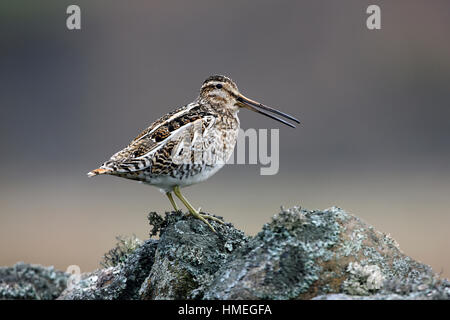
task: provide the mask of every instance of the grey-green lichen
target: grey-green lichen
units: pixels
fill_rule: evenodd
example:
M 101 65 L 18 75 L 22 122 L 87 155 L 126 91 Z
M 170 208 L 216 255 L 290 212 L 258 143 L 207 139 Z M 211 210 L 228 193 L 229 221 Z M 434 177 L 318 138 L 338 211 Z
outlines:
M 54 267 L 45 267 L 38 265 L 27 264 L 20 262 L 11 267 L 0 267 L 0 300 L 7 299 L 22 299 L 45 300 L 56 299 L 66 287 L 69 274 L 54 269 Z
M 362 229 L 357 229 L 353 231 L 350 235 L 349 239 L 345 240 L 343 243 L 339 253 L 345 256 L 348 256 L 354 254 L 362 249 L 363 243 L 363 241 L 367 239 L 367 237 L 365 234 L 365 230 L 361 228 Z
M 361 295 L 349 293 L 332 293 L 319 295 L 313 298 L 313 300 L 450 300 L 450 283 L 448 280 L 439 278 L 434 275 L 423 275 L 419 278 L 415 278 L 415 280 L 402 281 L 395 279 L 385 281 L 383 287 L 375 293 L 367 295 Z
M 350 262 L 347 268 L 347 272 L 351 275 L 343 282 L 342 286 L 343 292 L 347 293 L 351 295 L 368 295 L 374 293 L 382 287 L 385 280 L 385 276 L 383 275 L 379 266 L 375 265 L 370 265 L 362 266 L 356 262 Z

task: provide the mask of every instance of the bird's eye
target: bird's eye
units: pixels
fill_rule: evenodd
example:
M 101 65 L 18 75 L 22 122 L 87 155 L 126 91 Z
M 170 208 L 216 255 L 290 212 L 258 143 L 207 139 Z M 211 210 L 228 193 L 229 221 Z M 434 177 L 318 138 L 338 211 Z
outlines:
M 216 87 L 217 89 L 221 89 L 223 87 L 222 84 L 217 84 Z

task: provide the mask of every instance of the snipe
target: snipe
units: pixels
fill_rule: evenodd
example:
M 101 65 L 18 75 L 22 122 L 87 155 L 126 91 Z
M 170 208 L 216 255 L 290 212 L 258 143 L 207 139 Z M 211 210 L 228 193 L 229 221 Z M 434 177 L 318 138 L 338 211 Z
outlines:
M 232 154 L 236 141 L 240 124 L 238 114 L 240 108 L 246 108 L 274 119 L 295 128 L 293 124 L 283 119 L 284 118 L 300 124 L 296 118 L 282 112 L 259 103 L 242 95 L 233 81 L 225 76 L 215 75 L 206 79 L 201 88 L 199 96 L 195 101 L 171 112 L 156 121 L 143 131 L 125 148 L 115 154 L 99 168 L 88 173 L 89 176 L 108 174 L 138 181 L 158 187 L 164 192 L 177 212 L 178 208 L 172 195 L 172 191 L 187 208 L 190 214 L 206 223 L 215 232 L 208 219 L 223 223 L 220 219 L 201 213 L 191 205 L 181 193 L 180 188 L 201 182 L 209 178 L 222 168 Z

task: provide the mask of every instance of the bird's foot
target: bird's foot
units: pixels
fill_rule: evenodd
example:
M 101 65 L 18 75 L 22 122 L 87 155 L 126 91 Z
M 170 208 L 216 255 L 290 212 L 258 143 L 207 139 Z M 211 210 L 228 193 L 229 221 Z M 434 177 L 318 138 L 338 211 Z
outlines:
M 215 221 L 219 223 L 224 224 L 224 222 L 218 218 L 205 214 L 201 214 L 200 211 L 201 208 L 197 209 L 199 210 L 189 210 L 188 216 L 189 215 L 191 215 L 195 218 L 199 219 L 205 223 L 213 232 L 216 232 L 214 228 L 206 219 L 209 219 Z

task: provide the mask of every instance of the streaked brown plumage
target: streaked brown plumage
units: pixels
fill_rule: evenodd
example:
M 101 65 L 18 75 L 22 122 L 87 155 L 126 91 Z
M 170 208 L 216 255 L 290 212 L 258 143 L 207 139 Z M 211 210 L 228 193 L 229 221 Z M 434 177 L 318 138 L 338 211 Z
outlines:
M 88 173 L 89 176 L 108 174 L 138 181 L 158 187 L 165 192 L 175 209 L 178 210 L 172 196 L 173 191 L 184 204 L 193 216 L 202 220 L 214 231 L 214 229 L 205 219 L 209 219 L 222 223 L 220 219 L 200 213 L 190 205 L 180 192 L 180 188 L 206 180 L 222 168 L 232 154 L 236 141 L 239 128 L 239 120 L 237 115 L 240 108 L 247 108 L 270 117 L 293 127 L 291 123 L 267 112 L 268 111 L 299 123 L 297 119 L 251 100 L 240 94 L 237 87 L 232 80 L 224 76 L 211 76 L 204 81 L 198 98 L 193 102 L 169 113 L 159 119 L 142 132 L 124 149 L 116 153 L 99 168 Z

